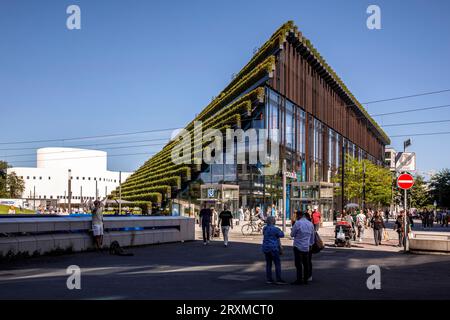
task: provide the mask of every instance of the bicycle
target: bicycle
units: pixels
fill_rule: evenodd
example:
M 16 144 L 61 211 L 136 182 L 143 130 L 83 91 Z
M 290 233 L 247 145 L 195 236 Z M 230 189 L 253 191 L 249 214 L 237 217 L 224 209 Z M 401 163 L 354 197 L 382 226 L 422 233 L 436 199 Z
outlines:
M 263 223 L 260 223 L 259 220 L 250 220 L 250 221 L 242 226 L 241 231 L 244 236 L 250 235 L 256 233 L 261 233 L 263 228 Z

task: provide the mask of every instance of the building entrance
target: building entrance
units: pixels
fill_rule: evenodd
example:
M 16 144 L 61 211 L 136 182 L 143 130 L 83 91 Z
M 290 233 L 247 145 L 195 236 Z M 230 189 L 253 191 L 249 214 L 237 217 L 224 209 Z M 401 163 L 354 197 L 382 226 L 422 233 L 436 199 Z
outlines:
M 202 208 L 204 203 L 206 203 L 215 208 L 216 212 L 219 213 L 223 210 L 225 204 L 227 206 L 228 210 L 230 210 L 234 218 L 238 218 L 239 200 L 239 185 L 223 184 L 204 184 L 200 186 L 201 190 L 201 198 L 197 200 L 199 200 Z
M 291 190 L 290 199 L 291 199 L 290 212 L 292 215 L 295 211 L 300 210 L 304 211 L 316 207 L 322 215 L 324 222 L 333 222 L 334 198 L 334 184 L 326 182 L 291 182 Z

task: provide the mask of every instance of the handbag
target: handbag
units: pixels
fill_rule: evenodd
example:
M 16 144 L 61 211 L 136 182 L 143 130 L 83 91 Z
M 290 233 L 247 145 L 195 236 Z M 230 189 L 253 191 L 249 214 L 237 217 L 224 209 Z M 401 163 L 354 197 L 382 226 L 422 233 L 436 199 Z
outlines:
M 324 248 L 324 244 L 321 238 L 317 232 L 315 232 L 315 241 L 313 245 L 312 244 L 311 252 L 314 254 L 318 253 Z
M 383 240 L 385 241 L 389 241 L 390 239 L 389 235 L 386 229 L 385 231 L 384 229 L 383 234 Z

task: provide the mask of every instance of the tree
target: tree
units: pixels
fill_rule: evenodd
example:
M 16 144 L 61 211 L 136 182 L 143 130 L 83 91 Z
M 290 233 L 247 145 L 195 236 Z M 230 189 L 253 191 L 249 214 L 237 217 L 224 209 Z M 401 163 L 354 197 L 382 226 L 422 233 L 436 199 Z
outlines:
M 350 201 L 355 201 L 362 205 L 363 195 L 363 191 L 365 188 L 365 200 L 366 206 L 370 205 L 378 207 L 389 204 L 391 200 L 392 173 L 386 168 L 374 164 L 368 160 L 365 159 L 361 161 L 357 159 L 347 155 L 346 159 L 344 177 L 344 194 L 346 199 Z M 341 172 L 335 178 L 335 182 L 341 183 Z M 341 188 L 337 188 L 336 193 L 341 194 Z
M 391 201 L 392 193 L 392 188 L 391 190 L 393 176 L 389 169 L 381 166 L 378 166 L 367 160 L 363 160 L 366 164 L 366 177 L 365 181 L 366 189 L 366 202 L 373 205 L 378 207 L 383 206 L 389 205 Z
M 8 196 L 7 193 L 6 183 L 7 177 L 7 168 L 9 167 L 7 162 L 3 161 L 0 161 L 0 198 L 3 198 Z
M 446 168 L 447 169 L 443 169 L 436 174 L 432 176 L 430 182 L 431 194 L 432 200 L 437 202 L 438 206 L 443 207 L 450 208 L 450 169 Z
M 13 172 L 9 174 L 8 173 L 6 181 L 7 189 L 7 193 L 10 198 L 20 198 L 22 195 L 25 189 L 25 183 L 22 177 L 17 176 L 15 172 Z
M 425 182 L 423 177 L 419 175 L 415 176 L 415 181 L 413 187 L 408 191 L 409 195 L 410 207 L 415 208 L 421 209 L 426 207 L 429 205 L 431 205 L 431 201 L 429 191 L 427 190 Z

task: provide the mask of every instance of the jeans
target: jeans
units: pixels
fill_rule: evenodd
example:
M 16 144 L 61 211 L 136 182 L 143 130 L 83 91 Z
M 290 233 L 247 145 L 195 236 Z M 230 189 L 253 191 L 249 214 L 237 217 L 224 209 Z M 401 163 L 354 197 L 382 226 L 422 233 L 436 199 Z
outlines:
M 230 226 L 222 226 L 221 228 L 224 240 L 224 244 L 227 245 L 228 243 L 228 235 L 230 228 Z
M 319 231 L 320 223 L 316 223 L 318 224 L 314 224 L 314 227 L 315 231 L 319 232 L 317 231 Z
M 360 239 L 362 239 L 364 236 L 365 227 L 361 225 L 357 227 L 358 231 L 358 233 L 357 237 Z
M 275 267 L 276 279 L 277 281 L 281 281 L 281 265 L 280 256 L 278 251 L 273 251 L 269 252 L 265 252 L 266 268 L 266 280 L 269 281 L 273 281 L 272 274 L 272 262 L 274 263 Z
M 297 282 L 302 282 L 306 283 L 308 279 L 311 275 L 313 271 L 309 269 L 312 268 L 312 262 L 310 252 L 304 252 L 300 251 L 297 247 L 294 247 L 295 267 L 296 265 L 297 275 Z
M 383 229 L 374 229 L 374 235 L 375 245 L 377 245 L 381 244 Z
M 202 223 L 202 227 L 203 241 L 205 242 L 210 240 L 210 223 Z

